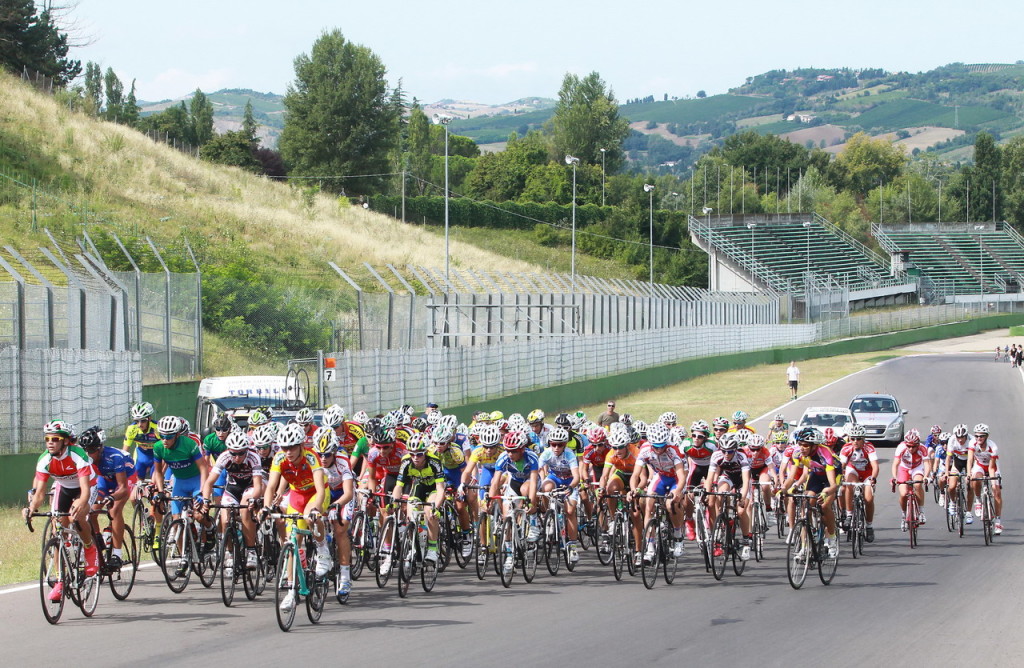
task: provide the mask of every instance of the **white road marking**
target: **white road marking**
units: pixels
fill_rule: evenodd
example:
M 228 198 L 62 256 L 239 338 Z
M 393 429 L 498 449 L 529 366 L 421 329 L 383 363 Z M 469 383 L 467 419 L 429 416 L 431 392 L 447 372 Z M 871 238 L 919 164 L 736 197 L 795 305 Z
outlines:
M 34 582 L 32 583 L 13 585 L 0 590 L 0 595 L 15 593 L 38 588 L 40 583 Z M 142 564 L 137 568 L 141 569 L 151 567 L 158 565 L 154 562 L 149 562 Z

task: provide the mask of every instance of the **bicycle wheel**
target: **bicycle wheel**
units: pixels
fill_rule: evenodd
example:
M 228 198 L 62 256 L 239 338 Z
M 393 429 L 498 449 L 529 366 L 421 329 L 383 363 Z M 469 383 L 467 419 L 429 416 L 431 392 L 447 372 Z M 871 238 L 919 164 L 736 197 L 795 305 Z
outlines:
M 464 554 L 463 547 L 463 542 L 468 539 L 461 527 L 457 511 L 453 508 L 451 511 L 452 523 L 450 526 L 450 538 L 451 550 L 454 554 L 455 560 L 460 569 L 465 569 L 468 565 L 473 555 L 472 548 L 468 554 Z
M 242 551 L 245 564 L 242 571 L 242 577 L 243 589 L 247 599 L 251 601 L 255 599 L 260 592 L 260 584 L 264 578 L 264 569 L 263 562 L 259 555 L 259 551 L 256 549 L 256 568 L 248 568 L 248 560 L 249 548 L 244 548 Z
M 420 568 L 421 584 L 423 591 L 429 593 L 434 587 L 436 583 L 438 574 L 441 570 L 440 554 L 437 562 L 431 562 L 424 559 L 421 564 Z M 426 529 L 423 529 L 422 537 L 420 547 L 420 555 L 424 554 L 428 547 L 426 543 Z
M 63 556 L 61 552 L 60 537 L 53 536 L 47 541 L 42 550 L 39 575 L 40 597 L 44 616 L 50 624 L 57 624 L 62 614 L 65 600 L 69 596 L 68 587 L 67 567 L 63 567 Z M 61 595 L 51 600 L 51 593 L 59 584 L 61 588 Z
M 542 534 L 546 566 L 549 573 L 554 577 L 558 574 L 560 567 L 561 552 L 560 539 L 558 529 L 557 518 L 553 510 L 548 510 L 544 517 L 544 524 Z
M 258 527 L 257 548 L 258 573 L 260 577 L 256 580 L 255 595 L 259 596 L 265 591 L 268 584 L 273 581 L 276 575 L 277 561 L 279 555 L 280 547 L 274 528 L 273 520 L 269 518 Z
M 936 504 L 938 504 L 940 499 L 941 491 L 940 487 L 938 483 L 938 475 L 934 474 L 929 484 L 932 486 L 933 492 L 933 497 Z
M 191 537 L 198 558 L 192 565 L 204 588 L 211 588 L 216 579 L 220 564 L 215 534 L 212 528 L 204 532 L 199 530 Z
M 990 545 L 994 539 L 993 531 L 994 505 L 992 497 L 985 487 L 983 488 L 982 509 L 982 519 L 984 539 L 986 546 Z
M 314 549 L 310 552 L 309 567 L 304 574 L 309 592 L 306 598 L 306 607 L 307 617 L 312 624 L 318 624 L 322 615 L 328 593 L 330 582 L 329 576 L 321 577 L 316 577 L 316 566 L 319 555 L 318 550 Z
M 612 523 L 612 531 L 610 540 L 611 562 L 613 574 L 617 582 L 621 581 L 623 573 L 626 569 L 625 560 L 631 557 L 628 556 L 620 521 L 617 520 Z
M 220 560 L 219 576 L 222 601 L 226 607 L 230 607 L 233 601 L 238 579 L 236 574 L 239 568 L 245 569 L 244 561 L 240 554 L 235 527 L 233 523 L 229 523 L 222 537 L 219 550 Z
M 404 534 L 401 527 L 399 527 L 399 539 L 396 544 L 393 559 L 398 561 L 398 591 L 400 598 L 408 597 L 409 588 L 413 575 L 413 568 L 417 556 L 414 551 L 413 536 L 415 528 L 410 525 L 405 527 Z
M 720 580 L 723 578 L 730 551 L 732 547 L 729 540 L 729 529 L 724 512 L 720 513 L 716 519 L 714 524 L 709 542 L 709 551 L 712 568 L 712 573 L 715 579 Z
M 662 565 L 663 577 L 666 583 L 670 585 L 673 583 L 677 573 L 679 560 L 674 556 L 672 532 L 668 524 L 663 524 L 661 531 L 661 539 Z
M 624 524 L 623 532 L 626 557 L 626 568 L 630 576 L 635 576 L 640 565 L 636 562 L 636 557 L 639 553 L 639 548 L 635 543 L 635 538 L 633 532 L 632 518 L 629 518 Z
M 596 541 L 597 554 L 599 561 L 603 566 L 607 566 L 613 561 L 614 557 L 612 546 L 612 537 L 609 528 L 610 524 L 609 517 L 610 514 L 606 505 L 602 502 L 601 506 L 597 514 L 596 523 L 597 532 Z
M 577 532 L 577 540 L 581 548 L 585 550 L 590 543 L 591 537 L 590 533 L 591 529 L 591 524 L 588 520 L 582 498 L 577 500 L 574 512 L 576 520 Z M 564 521 L 567 523 L 567 517 Z
M 855 505 L 848 535 L 851 546 L 851 552 L 854 559 L 858 558 L 859 554 L 862 554 L 865 526 L 863 516 L 863 509 L 857 500 Z
M 158 531 L 151 544 L 153 547 L 154 559 L 162 569 L 164 564 L 164 559 L 166 552 L 164 545 L 169 534 L 170 527 L 174 520 L 173 516 L 168 511 L 162 517 Z
M 535 579 L 538 559 L 539 559 L 537 543 L 526 541 L 524 535 L 520 535 L 518 540 L 523 572 L 523 578 L 526 583 L 530 583 Z
M 298 569 L 302 566 L 298 565 L 298 557 L 295 543 L 287 542 L 281 549 L 276 565 L 275 590 L 275 611 L 278 624 L 282 631 L 289 631 L 294 621 L 296 607 L 298 603 Z M 290 595 L 292 595 L 291 607 L 282 611 L 281 603 Z
M 645 588 L 652 589 L 656 581 L 658 574 L 660 552 L 659 545 L 659 526 L 657 518 L 652 518 L 646 526 L 642 538 L 642 545 L 640 549 L 644 550 L 641 562 L 641 576 Z
M 805 521 L 797 521 L 792 531 L 792 537 L 787 547 L 787 576 L 791 585 L 795 589 L 800 589 L 805 580 L 810 562 L 813 556 L 810 529 Z
M 138 545 L 133 531 L 130 526 L 125 526 L 124 531 L 121 564 L 120 569 L 109 574 L 108 581 L 113 596 L 118 600 L 125 600 L 132 590 L 135 582 L 139 563 Z
M 136 546 L 137 552 L 142 553 L 149 552 L 152 548 L 152 535 L 147 542 L 146 533 L 146 521 L 148 514 L 141 499 L 133 502 L 131 506 L 132 510 L 132 518 L 130 523 L 127 523 L 126 528 L 131 528 L 133 534 L 139 542 Z
M 917 546 L 917 532 L 919 511 L 917 505 L 916 497 L 912 491 L 908 495 L 905 514 L 905 517 L 909 535 L 910 545 L 912 549 Z
M 752 529 L 753 531 L 751 541 L 751 552 L 757 562 L 761 561 L 763 557 L 763 548 L 764 536 L 767 530 L 764 524 L 764 518 L 763 507 L 755 506 L 754 511 L 754 520 Z
M 438 538 L 437 549 L 438 553 L 437 562 L 437 568 L 438 572 L 444 572 L 451 561 L 451 544 L 452 538 L 450 525 L 448 524 L 447 509 L 443 508 L 440 517 L 437 518 L 438 524 Z
M 968 512 L 966 500 L 966 493 L 963 489 L 964 483 L 962 479 L 958 493 L 957 510 L 957 529 L 959 537 L 962 538 L 965 530 L 965 514 Z
M 500 576 L 503 587 L 509 588 L 513 579 L 515 559 L 515 529 L 511 515 L 503 520 L 500 536 L 500 540 L 499 549 L 496 555 L 496 561 L 500 561 Z
M 474 557 L 476 574 L 479 580 L 483 580 L 487 571 L 488 561 L 491 557 L 491 541 L 490 516 L 485 512 L 481 512 L 479 516 L 479 521 L 476 528 L 474 540 Z
M 785 527 L 787 520 L 787 516 L 785 510 L 785 506 L 782 500 L 777 497 L 774 501 L 774 510 L 776 519 L 777 537 L 782 540 L 785 536 Z
M 836 573 L 838 561 L 838 551 L 835 557 L 830 557 L 828 548 L 822 543 L 820 547 L 818 562 L 818 566 L 819 578 L 824 585 L 829 585 L 832 581 Z
M 396 532 L 396 522 L 394 516 L 389 516 L 385 521 L 381 531 L 377 553 L 375 573 L 375 580 L 379 588 L 385 587 L 395 566 L 395 561 L 392 554 L 393 548 L 397 547 Z M 386 564 L 388 568 L 384 568 Z
M 948 505 L 942 508 L 941 511 L 945 517 L 946 524 L 948 532 L 954 532 L 957 530 L 956 521 L 956 514 L 949 511 L 949 507 Z M 955 507 L 956 507 L 955 501 L 951 499 L 947 502 Z
M 168 586 L 173 593 L 181 593 L 187 586 L 192 574 L 191 561 L 190 537 L 182 519 L 170 521 L 166 532 L 161 537 L 160 547 L 161 559 L 161 568 Z

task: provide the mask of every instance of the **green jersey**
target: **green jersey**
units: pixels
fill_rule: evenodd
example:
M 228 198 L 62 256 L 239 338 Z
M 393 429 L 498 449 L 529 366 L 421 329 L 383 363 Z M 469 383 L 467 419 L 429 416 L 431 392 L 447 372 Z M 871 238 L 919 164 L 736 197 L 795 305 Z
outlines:
M 226 442 L 220 439 L 215 432 L 212 432 L 203 439 L 203 448 L 205 453 L 215 459 L 227 449 Z
M 153 448 L 155 462 L 164 462 L 168 465 L 176 479 L 186 479 L 198 476 L 200 472 L 196 462 L 203 457 L 202 451 L 198 436 L 189 434 L 181 435 L 177 438 L 173 447 L 167 447 L 163 440 L 157 442 Z

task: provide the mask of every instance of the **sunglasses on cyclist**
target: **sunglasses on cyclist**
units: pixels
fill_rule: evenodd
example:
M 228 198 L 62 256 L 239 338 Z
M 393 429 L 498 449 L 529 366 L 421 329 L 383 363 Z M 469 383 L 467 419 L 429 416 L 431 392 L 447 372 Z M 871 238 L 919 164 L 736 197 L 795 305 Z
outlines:
M 44 438 L 44 441 L 48 443 L 51 442 L 59 442 L 63 440 L 63 437 L 59 436 L 48 436 Z

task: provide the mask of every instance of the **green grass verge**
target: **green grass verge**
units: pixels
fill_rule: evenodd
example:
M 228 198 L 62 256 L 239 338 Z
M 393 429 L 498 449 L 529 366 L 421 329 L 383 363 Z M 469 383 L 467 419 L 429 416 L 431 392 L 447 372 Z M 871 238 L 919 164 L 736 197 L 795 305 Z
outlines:
M 1024 326 L 1014 326 L 1009 328 L 1009 336 L 1024 336 Z

